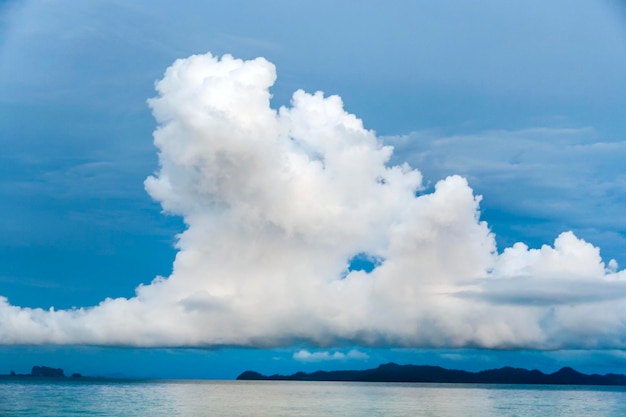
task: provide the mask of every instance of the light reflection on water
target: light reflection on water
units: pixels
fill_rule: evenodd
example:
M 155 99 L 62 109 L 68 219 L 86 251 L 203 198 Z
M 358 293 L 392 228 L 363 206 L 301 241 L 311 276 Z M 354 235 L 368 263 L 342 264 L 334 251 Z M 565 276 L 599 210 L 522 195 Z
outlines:
M 597 387 L 429 384 L 310 382 L 249 381 L 167 381 L 133 382 L 0 382 L 0 416 L 190 416 L 257 416 L 261 417 L 346 416 L 435 416 L 446 417 L 469 416 L 492 417 L 511 416 L 527 417 L 543 416 L 626 416 L 626 388 Z

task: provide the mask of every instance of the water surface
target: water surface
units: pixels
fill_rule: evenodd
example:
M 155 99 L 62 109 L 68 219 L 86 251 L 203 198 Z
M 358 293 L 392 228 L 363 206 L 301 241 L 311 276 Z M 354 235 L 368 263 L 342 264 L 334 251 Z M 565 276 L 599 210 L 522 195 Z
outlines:
M 444 417 L 471 416 L 489 417 L 516 416 L 520 417 L 541 416 L 626 416 L 626 387 L 614 387 L 432 384 L 400 383 L 304 382 L 264 381 L 149 381 L 135 382 L 19 381 L 2 381 L 0 385 L 0 416 L 214 416 L 258 416 L 262 417 L 345 416 L 440 416 Z

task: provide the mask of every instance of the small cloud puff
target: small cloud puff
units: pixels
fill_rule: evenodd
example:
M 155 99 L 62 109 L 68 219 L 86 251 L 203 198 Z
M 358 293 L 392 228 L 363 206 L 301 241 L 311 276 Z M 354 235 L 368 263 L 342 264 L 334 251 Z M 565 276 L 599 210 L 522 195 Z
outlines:
M 368 360 L 370 356 L 363 352 L 353 349 L 345 353 L 338 351 L 332 353 L 328 351 L 318 351 L 311 353 L 310 351 L 302 349 L 294 353 L 293 358 L 296 360 L 306 362 L 334 361 L 339 360 L 339 361 L 352 360 Z

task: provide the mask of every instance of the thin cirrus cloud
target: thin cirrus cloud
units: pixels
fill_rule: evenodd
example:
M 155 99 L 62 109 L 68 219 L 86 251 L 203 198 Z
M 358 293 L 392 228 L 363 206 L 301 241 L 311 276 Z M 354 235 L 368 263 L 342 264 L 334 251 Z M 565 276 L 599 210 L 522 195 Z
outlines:
M 354 115 L 345 112 L 340 97 L 295 91 L 290 108 L 271 109 L 269 89 L 277 78 L 274 65 L 262 58 L 247 61 L 205 54 L 177 60 L 156 85 L 158 96 L 149 102 L 159 126 L 153 136 L 159 152 L 160 170 L 145 181 L 146 190 L 169 213 L 183 217 L 187 228 L 178 238 L 178 251 L 170 277 L 157 277 L 150 285 L 139 285 L 133 298 L 106 299 L 96 306 L 67 310 L 20 308 L 0 298 L 0 342 L 4 344 L 84 344 L 126 346 L 230 346 L 271 347 L 301 344 L 323 347 L 344 345 L 415 347 L 464 347 L 549 349 L 586 347 L 619 348 L 626 347 L 626 275 L 613 260 L 605 265 L 598 248 L 566 231 L 552 245 L 532 250 L 520 242 L 499 254 L 489 225 L 480 220 L 479 199 L 461 176 L 450 176 L 438 182 L 432 191 L 425 191 L 421 173 L 407 164 L 391 165 L 393 147 L 387 146 Z M 356 256 L 378 260 L 371 271 L 349 269 L 350 261 Z

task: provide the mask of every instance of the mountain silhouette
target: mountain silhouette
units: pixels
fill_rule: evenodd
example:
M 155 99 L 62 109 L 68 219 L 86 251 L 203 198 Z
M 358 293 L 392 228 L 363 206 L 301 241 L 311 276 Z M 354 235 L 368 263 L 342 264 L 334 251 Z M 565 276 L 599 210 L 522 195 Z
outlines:
M 237 377 L 237 380 L 273 380 L 296 381 L 344 381 L 367 382 L 411 382 L 434 383 L 469 383 L 492 384 L 540 384 L 563 385 L 626 385 L 626 376 L 619 374 L 612 374 L 603 375 L 595 374 L 589 375 L 581 373 L 569 367 L 565 367 L 551 374 L 546 374 L 536 369 L 530 370 L 519 368 L 507 367 L 474 372 L 446 369 L 438 366 L 416 365 L 400 365 L 393 363 L 387 363 L 372 369 L 362 370 L 318 371 L 310 373 L 300 372 L 290 375 L 277 375 L 266 376 L 254 371 L 246 371 Z

